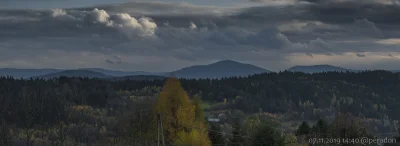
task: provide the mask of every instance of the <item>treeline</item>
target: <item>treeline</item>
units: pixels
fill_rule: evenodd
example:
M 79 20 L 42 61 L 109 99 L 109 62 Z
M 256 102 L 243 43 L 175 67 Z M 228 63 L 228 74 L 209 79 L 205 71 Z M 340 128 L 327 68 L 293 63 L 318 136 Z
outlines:
M 158 87 L 152 87 L 154 84 L 150 82 L 139 83 L 129 88 L 135 88 L 129 91 L 116 90 L 117 85 L 113 82 L 103 80 L 83 78 L 69 78 L 63 77 L 49 80 L 33 79 L 26 80 L 7 77 L 0 77 L 0 145 L 24 145 L 28 146 L 39 145 L 46 145 L 57 146 L 72 145 L 77 146 L 83 143 L 89 144 L 118 145 L 131 142 L 131 132 L 123 132 L 127 129 L 131 129 L 137 125 L 130 124 L 122 126 L 127 121 L 131 120 L 132 112 L 148 108 L 152 104 L 155 94 L 161 89 Z M 125 138 L 129 136 L 129 140 Z M 138 99 L 139 96 L 143 98 Z
M 231 108 L 236 108 L 248 113 L 253 113 L 261 110 L 276 113 L 296 112 L 298 116 L 308 119 L 312 118 L 316 120 L 320 117 L 330 115 L 339 112 L 350 112 L 357 116 L 373 118 L 389 118 L 399 120 L 400 102 L 397 95 L 400 95 L 400 74 L 383 71 L 366 71 L 364 72 L 334 72 L 310 74 L 287 72 L 259 74 L 247 77 L 237 77 L 218 79 L 180 79 L 184 88 L 190 95 L 199 94 L 203 100 L 210 102 L 227 102 Z M 130 91 L 141 90 L 144 88 L 160 88 L 163 84 L 165 80 L 131 80 L 109 81 L 96 79 L 80 78 L 66 78 L 62 77 L 57 79 L 45 80 L 34 79 L 28 80 L 22 80 L 2 77 L 0 80 L 0 95 L 4 97 L 9 97 L 15 100 L 22 96 L 22 90 L 34 92 L 31 94 L 46 94 L 46 96 L 81 105 L 89 105 L 95 107 L 105 107 L 109 101 L 115 99 L 117 91 Z M 44 93 L 34 93 L 40 91 Z
M 200 93 L 204 100 L 212 102 L 215 101 L 221 102 L 226 101 L 230 104 L 231 108 L 237 108 L 250 113 L 258 112 L 260 109 L 264 111 L 281 113 L 294 112 L 306 119 L 313 119 L 317 120 L 320 117 L 334 114 L 340 112 L 350 112 L 357 116 L 382 119 L 389 117 L 393 119 L 399 120 L 400 102 L 398 95 L 400 95 L 400 74 L 384 71 L 367 71 L 363 72 L 332 72 L 311 74 L 287 72 L 259 74 L 247 77 L 240 77 L 226 78 L 218 80 L 205 79 L 197 80 L 182 80 L 182 84 L 189 93 Z
M 213 144 L 221 142 L 218 137 L 223 137 L 222 143 L 244 141 L 250 146 L 248 137 L 256 137 L 259 128 L 268 133 L 281 133 L 275 128 L 267 127 L 236 121 L 233 127 L 225 128 L 207 123 L 199 105 L 199 99 L 211 103 L 223 103 L 209 110 L 230 109 L 239 109 L 248 115 L 265 112 L 274 113 L 284 113 L 295 119 L 306 119 L 317 120 L 327 116 L 335 118 L 338 113 L 350 113 L 356 117 L 366 117 L 387 120 L 399 120 L 400 88 L 400 75 L 395 73 L 381 71 L 355 72 L 335 72 L 312 74 L 285 72 L 260 74 L 247 77 L 237 77 L 218 79 L 200 79 L 160 80 L 121 80 L 115 81 L 84 78 L 70 78 L 64 77 L 47 80 L 37 79 L 24 80 L 7 77 L 0 77 L 0 145 L 8 145 L 18 143 L 29 146 L 35 145 L 78 145 L 83 144 L 92 145 L 96 144 L 115 145 L 150 145 L 156 143 L 157 131 L 157 118 L 156 113 L 162 113 L 166 118 L 161 122 L 165 127 L 165 140 L 170 144 L 183 144 L 192 143 L 203 145 Z M 223 131 L 230 131 L 230 135 L 218 135 L 209 131 L 213 128 L 219 128 Z M 288 135 L 283 138 L 278 135 L 277 140 L 287 140 Z M 247 129 L 254 129 L 242 133 L 240 127 Z M 264 120 L 257 123 L 266 123 Z M 244 133 L 247 135 L 236 136 Z

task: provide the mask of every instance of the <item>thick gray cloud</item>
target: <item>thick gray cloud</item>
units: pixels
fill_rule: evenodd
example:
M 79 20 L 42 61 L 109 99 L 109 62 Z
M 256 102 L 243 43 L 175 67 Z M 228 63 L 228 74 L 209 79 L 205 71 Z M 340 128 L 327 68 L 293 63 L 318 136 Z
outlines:
M 119 61 L 123 61 L 122 60 L 119 56 L 115 55 L 113 56 L 114 58 L 115 59 Z
M 105 62 L 109 64 L 114 64 L 114 62 L 108 59 L 106 59 Z
M 366 57 L 366 55 L 364 54 L 357 53 L 356 56 L 359 57 Z
M 394 13 L 398 12 L 399 5 L 395 2 L 385 1 L 385 2 L 369 0 L 362 3 L 354 0 L 303 1 L 297 0 L 286 0 L 275 6 L 276 0 L 262 0 L 268 4 L 264 6 L 245 8 L 230 8 L 189 5 L 191 4 L 156 2 L 136 2 L 87 8 L 69 9 L 35 10 L 0 10 L 0 50 L 7 52 L 0 55 L 0 66 L 7 66 L 34 67 L 28 62 L 35 62 L 35 66 L 52 67 L 56 66 L 73 67 L 90 66 L 116 68 L 126 70 L 163 70 L 174 69 L 188 65 L 226 59 L 230 59 L 257 64 L 269 69 L 280 69 L 298 64 L 292 61 L 305 56 L 309 59 L 319 61 L 322 55 L 330 58 L 345 56 L 347 52 L 353 53 L 352 57 L 370 59 L 380 59 L 374 53 L 384 52 L 386 57 L 391 57 L 390 53 L 398 52 L 398 41 L 400 29 Z M 64 56 L 75 55 L 68 65 L 64 63 L 58 63 L 54 51 L 63 52 Z M 168 61 L 177 65 L 166 68 Z M 366 57 L 365 53 L 359 54 L 354 52 L 373 52 Z M 49 57 L 56 60 L 48 63 Z M 150 63 L 149 59 L 156 60 Z
M 302 9 L 306 11 L 305 13 L 308 18 L 321 20 L 322 21 L 332 23 L 348 23 L 353 21 L 354 19 L 365 18 L 376 23 L 389 24 L 398 24 L 400 16 L 396 15 L 400 12 L 399 6 L 400 7 L 398 0 L 337 0 L 302 0 L 311 2 Z

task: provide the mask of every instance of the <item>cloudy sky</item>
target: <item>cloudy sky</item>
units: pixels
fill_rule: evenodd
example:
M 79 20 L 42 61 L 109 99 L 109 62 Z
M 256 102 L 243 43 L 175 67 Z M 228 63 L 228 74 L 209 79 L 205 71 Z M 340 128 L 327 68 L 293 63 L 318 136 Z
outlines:
M 81 68 L 94 67 L 118 70 L 135 71 L 170 71 L 191 65 L 212 63 L 221 60 L 233 60 L 256 65 L 271 70 L 281 70 L 297 65 L 327 64 L 356 69 L 400 69 L 400 14 L 400 0 L 193 0 L 187 1 L 179 0 L 147 1 L 120 0 L 111 2 L 107 0 L 0 0 L 0 68 Z

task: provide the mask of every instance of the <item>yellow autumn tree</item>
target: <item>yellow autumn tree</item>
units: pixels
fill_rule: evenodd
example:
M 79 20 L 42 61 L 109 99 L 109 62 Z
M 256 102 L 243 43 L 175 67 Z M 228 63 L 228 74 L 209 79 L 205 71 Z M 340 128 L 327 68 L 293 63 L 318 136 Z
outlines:
M 196 120 L 196 113 L 195 111 L 196 107 L 190 100 L 187 94 L 184 89 L 183 89 L 179 80 L 175 78 L 169 78 L 166 82 L 162 90 L 159 95 L 158 99 L 154 107 L 155 114 L 159 113 L 161 114 L 164 133 L 163 133 L 166 138 L 166 142 L 172 144 L 186 145 L 190 145 L 209 146 L 210 142 L 207 135 L 207 128 L 205 124 Z M 199 143 L 198 139 L 202 140 L 201 144 Z
M 206 134 L 205 136 L 203 131 L 194 129 L 188 132 L 186 132 L 182 131 L 178 133 L 178 137 L 175 142 L 176 145 L 193 146 L 210 146 L 211 144 L 210 140 L 208 138 Z

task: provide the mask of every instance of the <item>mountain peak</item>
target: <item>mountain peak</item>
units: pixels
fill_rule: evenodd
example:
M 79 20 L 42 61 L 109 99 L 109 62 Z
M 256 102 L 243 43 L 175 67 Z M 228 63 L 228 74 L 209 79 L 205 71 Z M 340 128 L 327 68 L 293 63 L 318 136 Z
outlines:
M 245 76 L 267 72 L 269 72 L 269 71 L 259 67 L 253 65 L 247 64 L 242 63 L 230 60 L 223 60 L 211 64 L 205 65 L 199 65 L 187 67 L 173 72 L 177 77 L 190 78 L 219 78 L 224 77 L 241 76 Z
M 231 60 L 223 60 L 221 61 L 220 61 L 209 64 L 207 65 L 213 66 L 217 66 L 215 65 L 220 66 L 229 66 L 244 65 L 248 65 L 246 64 Z
M 230 60 L 222 60 L 217 62 L 216 62 L 213 64 L 218 63 L 241 63 L 236 61 Z

